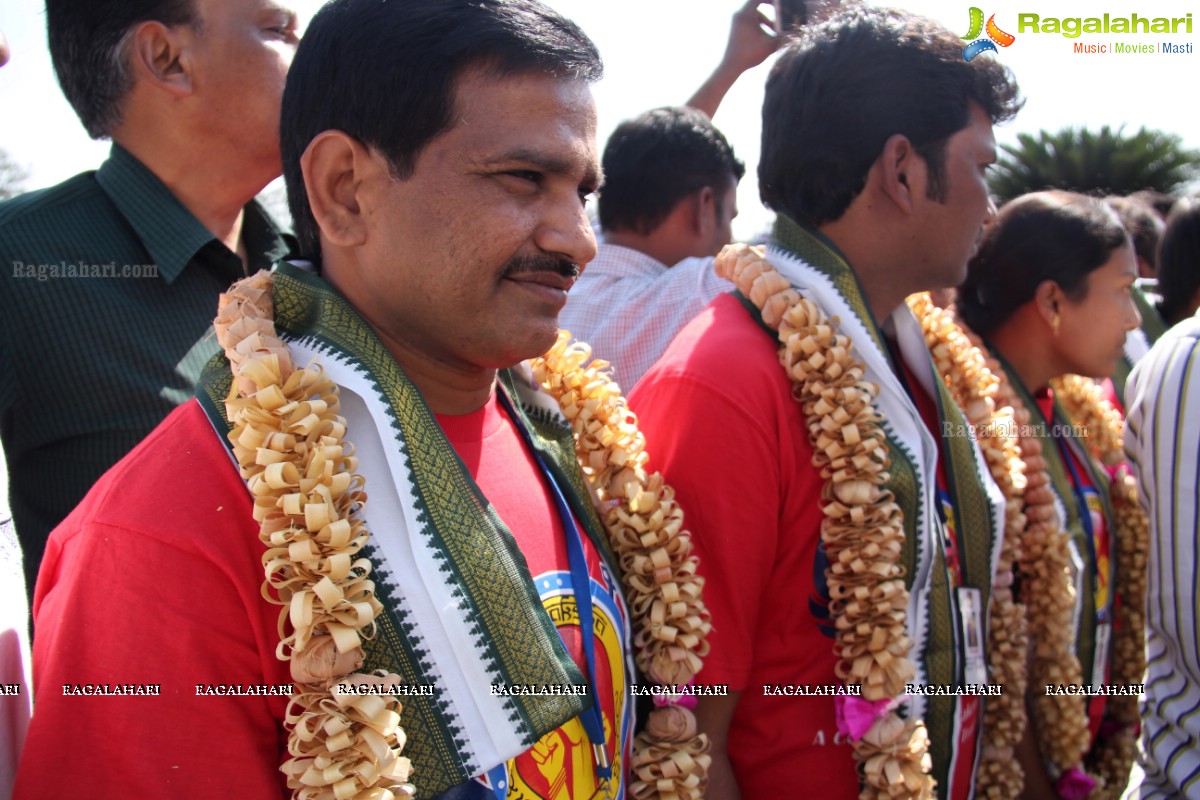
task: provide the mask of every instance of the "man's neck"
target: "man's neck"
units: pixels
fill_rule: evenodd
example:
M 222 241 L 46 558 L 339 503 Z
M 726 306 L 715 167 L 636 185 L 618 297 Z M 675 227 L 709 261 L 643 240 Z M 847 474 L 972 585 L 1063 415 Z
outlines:
M 653 235 L 644 235 L 629 231 L 607 231 L 603 233 L 605 244 L 616 245 L 637 251 L 657 261 L 667 267 L 673 266 L 684 258 L 688 257 L 687 253 L 671 243 Z
M 495 386 L 497 370 L 457 365 L 431 355 L 426 348 L 418 348 L 391 335 L 381 327 L 372 324 L 373 329 L 407 377 L 417 386 L 430 409 L 434 414 L 459 415 L 471 413 L 483 407 L 491 396 Z
M 159 147 L 149 146 L 139 137 L 128 133 L 114 136 L 114 140 L 129 152 L 158 177 L 177 199 L 222 243 L 246 262 L 248 253 L 242 240 L 245 206 L 262 189 L 255 180 L 246 181 L 244 176 L 235 176 L 204 161 L 192 152 L 169 152 Z
M 894 257 L 890 253 L 878 251 L 874 240 L 848 225 L 843 224 L 844 218 L 819 226 L 818 230 L 835 245 L 855 274 L 864 294 L 864 301 L 872 313 L 876 322 L 882 326 L 884 322 L 909 294 L 918 290 L 899 284 L 904 278 L 904 268 L 896 264 Z

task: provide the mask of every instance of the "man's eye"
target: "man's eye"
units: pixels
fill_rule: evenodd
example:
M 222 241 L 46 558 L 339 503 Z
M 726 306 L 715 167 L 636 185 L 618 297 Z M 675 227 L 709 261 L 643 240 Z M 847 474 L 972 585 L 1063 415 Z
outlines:
M 282 39 L 290 41 L 298 41 L 295 25 L 291 23 L 286 23 L 281 25 L 267 28 L 265 32 L 275 35 Z
M 541 184 L 541 174 L 534 171 L 524 170 L 515 170 L 506 174 L 534 184 Z

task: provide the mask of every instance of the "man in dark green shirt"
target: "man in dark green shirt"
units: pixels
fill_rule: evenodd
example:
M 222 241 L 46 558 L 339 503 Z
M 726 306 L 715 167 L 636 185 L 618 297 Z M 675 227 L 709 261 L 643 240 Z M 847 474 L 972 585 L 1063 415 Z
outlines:
M 289 254 L 289 241 L 252 198 L 281 171 L 277 127 L 284 78 L 297 42 L 295 15 L 272 0 L 193 0 L 189 2 L 102 0 L 47 0 L 47 21 L 51 53 L 62 89 L 93 138 L 111 137 L 114 150 L 98 171 L 81 174 L 57 186 L 0 203 L 0 431 L 10 474 L 10 501 L 32 591 L 47 535 L 110 466 L 126 454 L 178 404 L 190 398 L 202 365 L 218 350 L 210 326 L 217 295 L 235 280 Z M 187 491 L 174 485 L 163 492 Z

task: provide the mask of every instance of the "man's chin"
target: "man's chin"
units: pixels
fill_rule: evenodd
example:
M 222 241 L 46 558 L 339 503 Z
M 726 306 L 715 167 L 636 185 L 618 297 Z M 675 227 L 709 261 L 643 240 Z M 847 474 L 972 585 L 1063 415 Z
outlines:
M 529 330 L 524 331 L 520 339 L 510 342 L 510 346 L 505 348 L 506 355 L 500 357 L 494 367 L 501 369 L 514 366 L 524 361 L 542 356 L 553 346 L 557 339 L 558 329 L 556 320 L 551 326 L 545 327 L 540 320 L 536 323 L 532 323 Z M 532 329 L 536 324 L 536 330 Z

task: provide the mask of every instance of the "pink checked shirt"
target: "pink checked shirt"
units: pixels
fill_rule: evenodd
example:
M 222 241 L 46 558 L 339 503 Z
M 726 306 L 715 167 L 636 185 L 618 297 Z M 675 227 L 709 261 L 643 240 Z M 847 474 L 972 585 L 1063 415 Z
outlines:
M 569 294 L 568 301 L 559 318 L 560 327 L 571 332 L 572 337 L 592 345 L 594 355 L 613 363 L 614 377 L 626 394 L 641 377 L 663 353 L 678 331 L 720 294 L 733 290 L 733 284 L 715 275 L 712 258 L 688 258 L 669 268 L 641 252 L 618 245 L 602 243 L 596 258 L 590 262 Z

